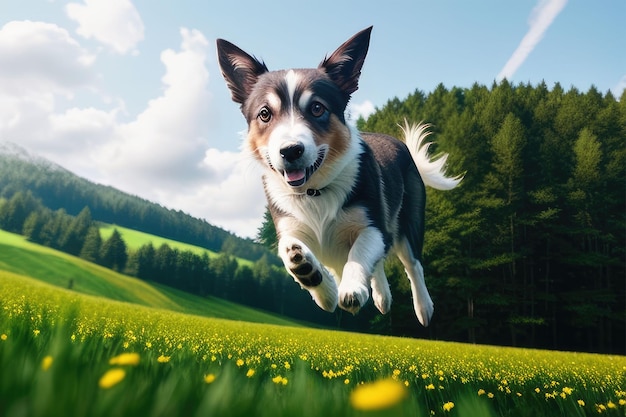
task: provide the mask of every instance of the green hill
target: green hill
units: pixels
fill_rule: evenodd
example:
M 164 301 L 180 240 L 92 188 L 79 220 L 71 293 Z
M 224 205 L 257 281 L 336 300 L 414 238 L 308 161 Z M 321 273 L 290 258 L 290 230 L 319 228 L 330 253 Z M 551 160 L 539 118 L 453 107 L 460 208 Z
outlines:
M 117 229 L 126 244 L 128 248 L 135 250 L 144 245 L 151 243 L 156 248 L 165 243 L 173 249 L 177 249 L 181 251 L 188 251 L 201 256 L 203 253 L 207 253 L 210 259 L 219 256 L 219 253 L 207 249 L 202 247 L 162 237 L 132 229 L 116 225 L 104 224 L 100 227 L 100 234 L 103 240 L 107 239 L 112 235 L 113 230 Z M 253 266 L 253 262 L 239 257 L 235 257 L 240 265 Z
M 155 285 L 117 273 L 111 270 L 59 251 L 29 242 L 22 236 L 0 230 L 0 269 L 22 275 L 25 280 L 32 278 L 58 287 L 69 288 L 77 292 L 140 305 L 202 316 L 283 325 L 299 325 L 282 317 L 213 297 L 203 298 L 159 285 Z

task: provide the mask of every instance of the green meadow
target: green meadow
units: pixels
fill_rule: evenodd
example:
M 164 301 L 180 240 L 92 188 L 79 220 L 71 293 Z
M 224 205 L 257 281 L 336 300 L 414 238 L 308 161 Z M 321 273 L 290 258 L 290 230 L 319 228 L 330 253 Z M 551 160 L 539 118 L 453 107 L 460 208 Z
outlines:
M 0 231 L 0 416 L 204 416 L 208 415 L 259 416 L 553 416 L 624 415 L 626 411 L 626 357 L 617 356 L 521 349 L 377 336 L 307 328 L 273 315 L 214 299 L 205 300 L 123 276 L 77 258 L 26 242 L 22 237 Z
M 123 227 L 115 225 L 103 224 L 100 228 L 100 234 L 103 240 L 107 239 L 113 234 L 113 230 L 117 229 L 129 249 L 136 250 L 144 245 L 151 244 L 156 248 L 164 244 L 168 245 L 171 249 L 176 249 L 180 251 L 188 251 L 198 255 L 208 254 L 209 258 L 214 258 L 220 255 L 208 249 L 162 237 Z M 253 266 L 252 261 L 236 257 L 237 261 L 240 265 Z

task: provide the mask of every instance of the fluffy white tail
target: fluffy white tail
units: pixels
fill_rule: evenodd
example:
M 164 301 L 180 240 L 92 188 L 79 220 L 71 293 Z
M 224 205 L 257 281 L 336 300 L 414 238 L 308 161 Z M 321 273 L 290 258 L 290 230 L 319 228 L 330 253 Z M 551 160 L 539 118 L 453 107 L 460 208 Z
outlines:
M 432 142 L 425 142 L 425 140 L 431 133 L 428 129 L 431 125 L 420 123 L 416 125 L 410 125 L 405 119 L 405 126 L 400 126 L 403 131 L 405 138 L 405 142 L 417 167 L 420 174 L 425 185 L 441 190 L 449 190 L 454 188 L 459 184 L 464 175 L 453 177 L 447 177 L 445 173 L 445 166 L 448 154 L 439 155 L 436 159 L 431 160 L 428 154 L 428 150 Z

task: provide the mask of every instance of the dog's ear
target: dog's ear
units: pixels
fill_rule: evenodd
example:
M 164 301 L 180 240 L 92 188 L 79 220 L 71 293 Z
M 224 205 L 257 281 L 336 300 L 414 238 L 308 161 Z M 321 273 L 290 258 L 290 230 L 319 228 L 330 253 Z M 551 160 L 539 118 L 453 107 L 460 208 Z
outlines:
M 320 64 L 319 68 L 325 70 L 329 76 L 348 97 L 350 95 L 358 89 L 358 82 L 362 67 L 368 50 L 372 28 L 371 26 L 355 35 L 343 44 Z
M 233 44 L 223 39 L 217 39 L 217 47 L 218 59 L 222 74 L 226 81 L 227 85 L 231 92 L 233 101 L 242 105 L 250 94 L 260 75 L 268 71 L 267 67 L 263 62 L 248 54 Z

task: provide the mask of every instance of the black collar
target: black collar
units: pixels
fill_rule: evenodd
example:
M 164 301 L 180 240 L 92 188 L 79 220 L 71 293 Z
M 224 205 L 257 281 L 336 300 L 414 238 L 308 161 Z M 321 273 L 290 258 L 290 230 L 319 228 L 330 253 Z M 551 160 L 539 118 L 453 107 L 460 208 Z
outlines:
M 321 195 L 321 191 L 318 189 L 307 189 L 306 192 L 307 196 L 316 197 Z

